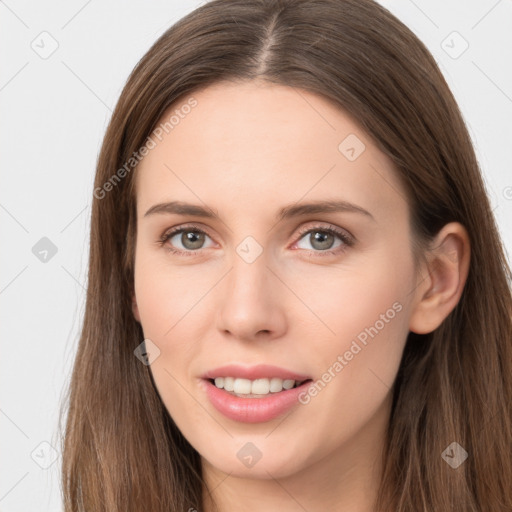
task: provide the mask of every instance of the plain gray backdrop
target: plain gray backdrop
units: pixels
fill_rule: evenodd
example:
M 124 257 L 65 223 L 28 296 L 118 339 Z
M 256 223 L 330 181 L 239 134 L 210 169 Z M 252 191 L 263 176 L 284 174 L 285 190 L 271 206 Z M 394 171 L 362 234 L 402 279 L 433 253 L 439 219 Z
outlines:
M 84 0 L 35 2 L 0 0 L 2 59 L 0 68 L 1 136 L 1 160 L 0 217 L 3 241 L 0 256 L 1 357 L 0 418 L 1 437 L 0 512 L 61 511 L 59 445 L 57 421 L 63 391 L 69 379 L 83 313 L 88 259 L 89 220 L 96 160 L 107 123 L 123 86 L 131 70 L 156 39 L 178 19 L 205 2 L 196 1 L 156 1 Z M 512 3 L 508 0 L 380 0 L 419 36 L 432 52 L 459 103 L 471 133 L 503 240 L 510 256 L 512 245 L 512 66 Z

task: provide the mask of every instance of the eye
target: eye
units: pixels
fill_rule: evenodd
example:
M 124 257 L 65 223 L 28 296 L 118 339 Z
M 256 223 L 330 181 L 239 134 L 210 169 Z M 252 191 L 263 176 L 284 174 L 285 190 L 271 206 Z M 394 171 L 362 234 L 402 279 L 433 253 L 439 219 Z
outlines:
M 206 232 L 194 226 L 181 226 L 166 233 L 161 237 L 158 243 L 163 246 L 168 242 L 170 242 L 166 248 L 171 252 L 179 255 L 183 255 L 187 256 L 194 255 L 202 248 L 206 237 L 210 238 Z M 180 247 L 176 248 L 176 243 L 181 244 L 183 250 Z M 171 241 L 176 237 L 176 241 Z
M 332 227 L 317 226 L 312 228 L 305 228 L 300 231 L 301 238 L 297 244 L 303 239 L 307 241 L 314 248 L 312 250 L 305 248 L 316 255 L 318 252 L 320 256 L 336 254 L 344 251 L 347 247 L 351 247 L 354 243 L 353 238 L 347 233 L 338 228 Z M 336 241 L 336 237 L 341 242 L 335 245 Z M 307 237 L 304 235 L 310 235 Z

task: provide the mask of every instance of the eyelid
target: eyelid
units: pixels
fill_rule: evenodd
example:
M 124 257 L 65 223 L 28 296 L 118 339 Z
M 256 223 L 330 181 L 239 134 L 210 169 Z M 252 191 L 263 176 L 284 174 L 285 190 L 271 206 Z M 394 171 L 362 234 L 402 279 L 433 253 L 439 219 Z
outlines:
M 167 237 L 172 236 L 182 231 L 188 230 L 193 231 L 203 232 L 213 239 L 215 238 L 210 233 L 208 228 L 200 224 L 196 223 L 186 223 L 184 224 L 180 224 L 176 226 L 169 228 L 165 229 L 160 238 L 161 240 Z
M 317 228 L 320 231 L 329 231 L 333 232 L 343 240 L 348 243 L 354 244 L 356 240 L 354 236 L 347 230 L 325 221 L 319 221 L 314 225 L 309 225 L 303 226 L 298 230 L 298 234 L 301 238 L 305 234 Z
M 302 226 L 297 229 L 296 228 L 291 231 L 289 236 L 290 236 L 297 231 L 298 235 L 302 235 L 315 228 L 322 229 L 327 229 L 329 228 L 344 235 L 353 241 L 357 240 L 347 229 L 339 227 L 326 221 L 308 221 L 307 224 Z M 184 229 L 197 229 L 198 231 L 202 231 L 213 239 L 216 238 L 209 233 L 209 229 L 201 224 L 192 222 L 190 223 L 180 224 L 171 228 L 166 229 L 160 238 L 165 238 L 168 234 Z M 311 225 L 312 222 L 315 225 Z

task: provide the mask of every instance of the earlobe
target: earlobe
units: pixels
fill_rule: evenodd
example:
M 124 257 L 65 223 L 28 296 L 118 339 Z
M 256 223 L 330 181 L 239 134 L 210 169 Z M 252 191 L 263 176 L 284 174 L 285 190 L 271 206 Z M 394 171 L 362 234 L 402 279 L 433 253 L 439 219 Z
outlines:
M 411 315 L 409 327 L 410 331 L 420 334 L 430 333 L 438 327 L 456 306 L 460 299 L 469 272 L 470 252 L 470 242 L 466 229 L 459 223 L 453 222 L 444 226 L 440 231 L 433 242 L 428 257 L 428 267 L 422 272 L 424 276 L 416 289 L 417 297 L 416 304 Z
M 140 317 L 138 308 L 135 296 L 134 294 L 132 297 L 132 312 L 136 320 L 140 323 Z

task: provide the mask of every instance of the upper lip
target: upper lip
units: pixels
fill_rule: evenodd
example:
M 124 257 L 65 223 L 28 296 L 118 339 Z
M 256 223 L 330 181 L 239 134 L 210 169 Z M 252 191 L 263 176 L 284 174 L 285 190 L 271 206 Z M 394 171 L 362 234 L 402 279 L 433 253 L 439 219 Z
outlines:
M 289 379 L 297 381 L 302 381 L 310 379 L 312 377 L 294 372 L 290 370 L 272 365 L 262 364 L 251 366 L 243 366 L 236 364 L 229 364 L 208 371 L 202 375 L 202 379 L 214 379 L 217 377 L 226 377 L 243 378 L 251 380 L 262 378 L 280 378 L 284 380 Z

